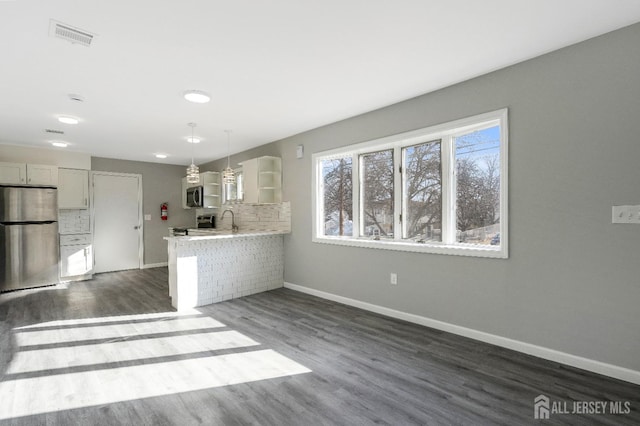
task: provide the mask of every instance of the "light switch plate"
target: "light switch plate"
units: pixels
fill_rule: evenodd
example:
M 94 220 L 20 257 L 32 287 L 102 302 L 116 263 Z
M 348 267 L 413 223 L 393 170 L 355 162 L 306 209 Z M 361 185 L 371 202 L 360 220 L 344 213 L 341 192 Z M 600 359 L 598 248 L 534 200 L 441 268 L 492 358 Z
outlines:
M 151 219 L 151 214 L 145 214 L 144 216 L 144 220 L 146 221 L 150 221 Z
M 619 223 L 634 224 L 640 224 L 640 205 L 623 205 L 619 206 L 612 206 L 612 223 L 621 224 Z

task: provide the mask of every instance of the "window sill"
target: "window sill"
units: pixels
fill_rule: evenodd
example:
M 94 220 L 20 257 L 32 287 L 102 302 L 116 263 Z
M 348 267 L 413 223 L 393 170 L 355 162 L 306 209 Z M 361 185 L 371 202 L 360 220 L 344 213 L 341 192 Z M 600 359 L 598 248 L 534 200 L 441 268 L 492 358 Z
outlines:
M 314 237 L 311 241 L 317 243 L 376 249 L 400 251 L 423 253 L 476 257 L 495 258 L 508 258 L 508 253 L 506 249 L 503 245 L 497 246 L 484 246 L 469 244 L 457 244 L 453 245 L 449 244 L 428 242 L 422 243 L 388 240 L 373 240 L 369 238 L 358 238 L 330 237 L 325 236 L 321 237 Z

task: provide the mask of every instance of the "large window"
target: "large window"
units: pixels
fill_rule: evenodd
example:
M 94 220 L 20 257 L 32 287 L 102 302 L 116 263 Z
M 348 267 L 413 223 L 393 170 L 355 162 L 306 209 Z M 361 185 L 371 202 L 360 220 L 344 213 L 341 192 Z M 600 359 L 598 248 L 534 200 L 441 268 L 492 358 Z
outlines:
M 507 109 L 326 152 L 313 155 L 314 172 L 314 241 L 355 246 L 435 253 L 493 257 L 507 257 Z

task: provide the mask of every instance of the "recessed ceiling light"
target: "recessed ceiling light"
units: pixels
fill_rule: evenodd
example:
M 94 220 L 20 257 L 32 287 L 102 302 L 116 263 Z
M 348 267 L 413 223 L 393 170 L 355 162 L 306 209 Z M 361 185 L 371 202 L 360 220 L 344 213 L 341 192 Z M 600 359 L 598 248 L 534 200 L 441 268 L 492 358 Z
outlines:
M 192 136 L 186 138 L 189 143 L 193 143 L 196 144 L 201 142 L 201 139 L 200 139 L 196 137 L 190 137 Z
M 79 122 L 80 121 L 76 118 L 68 116 L 59 116 L 58 119 L 59 122 L 67 124 L 78 124 Z
M 189 101 L 191 102 L 198 103 L 206 103 L 210 101 L 210 96 L 206 93 L 202 91 L 198 90 L 189 90 L 184 93 L 184 98 Z
M 68 145 L 68 143 L 60 141 L 52 141 L 51 144 L 56 147 L 63 148 L 67 147 Z
M 167 156 L 166 154 L 155 154 L 155 157 L 160 159 L 164 159 L 168 157 Z

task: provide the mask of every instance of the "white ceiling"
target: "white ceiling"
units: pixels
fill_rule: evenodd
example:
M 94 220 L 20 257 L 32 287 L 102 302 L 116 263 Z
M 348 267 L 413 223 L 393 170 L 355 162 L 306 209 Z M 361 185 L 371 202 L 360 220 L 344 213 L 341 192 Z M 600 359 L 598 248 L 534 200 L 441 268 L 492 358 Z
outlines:
M 279 0 L 181 0 L 0 0 L 0 143 L 51 148 L 47 141 L 60 138 L 72 144 L 67 149 L 97 156 L 183 165 L 190 164 L 191 146 L 184 139 L 191 134 L 187 122 L 197 122 L 195 134 L 204 140 L 194 148 L 197 165 L 226 155 L 226 129 L 232 129 L 232 152 L 237 152 L 426 93 L 640 21 L 640 0 Z M 76 45 L 49 36 L 50 18 L 97 35 L 91 47 Z M 181 96 L 188 89 L 200 89 L 213 95 L 209 104 L 191 104 Z M 58 114 L 77 116 L 82 120 L 76 127 L 56 122 Z M 65 130 L 64 137 L 52 137 L 44 132 L 45 128 Z M 83 95 L 84 103 L 69 100 L 68 94 Z M 166 160 L 156 160 L 153 153 L 168 153 Z

